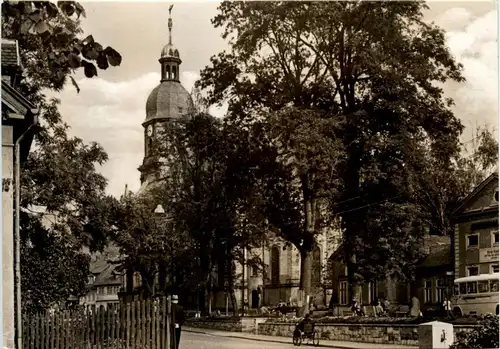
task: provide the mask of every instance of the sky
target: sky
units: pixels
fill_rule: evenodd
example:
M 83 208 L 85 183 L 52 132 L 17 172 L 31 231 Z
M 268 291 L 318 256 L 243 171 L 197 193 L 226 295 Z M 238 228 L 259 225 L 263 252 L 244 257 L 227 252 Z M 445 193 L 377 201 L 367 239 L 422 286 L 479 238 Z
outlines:
M 95 141 L 101 144 L 109 155 L 109 161 L 98 170 L 109 179 L 108 192 L 118 197 L 123 193 L 126 183 L 129 190 L 136 191 L 140 186 L 138 169 L 144 156 L 143 129 L 141 125 L 145 118 L 145 104 L 150 91 L 160 82 L 160 67 L 158 60 L 162 48 L 168 41 L 168 8 L 171 3 L 163 2 L 83 2 L 88 17 L 81 22 L 85 34 L 90 34 L 104 46 L 111 46 L 121 53 L 123 60 L 121 66 L 98 72 L 100 76 L 87 80 L 80 71 L 75 77 L 81 89 L 80 94 L 70 85 L 55 96 L 61 100 L 60 110 L 65 120 L 71 127 L 71 133 L 87 142 Z M 447 83 L 444 87 L 446 97 L 452 97 L 455 102 L 454 111 L 466 127 L 463 140 L 471 139 L 476 125 L 488 124 L 490 128 L 498 128 L 498 24 L 496 3 L 492 1 L 476 1 L 472 2 L 456 1 L 431 1 L 425 16 L 425 21 L 433 21 L 446 31 L 447 44 L 455 58 L 464 65 L 465 84 Z M 224 50 L 227 46 L 221 36 L 221 30 L 213 27 L 210 21 L 217 13 L 218 1 L 191 2 L 193 1 L 174 2 L 173 17 L 173 43 L 178 48 L 182 60 L 180 81 L 190 92 L 202 69 L 209 64 L 210 57 Z M 215 116 L 224 116 L 224 108 L 211 108 L 210 112 Z

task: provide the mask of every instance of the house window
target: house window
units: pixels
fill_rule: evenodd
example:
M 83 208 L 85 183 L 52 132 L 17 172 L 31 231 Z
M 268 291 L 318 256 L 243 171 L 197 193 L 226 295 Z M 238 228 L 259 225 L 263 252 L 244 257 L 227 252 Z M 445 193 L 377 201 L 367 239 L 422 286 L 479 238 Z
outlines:
M 256 266 L 252 266 L 252 271 L 251 276 L 254 277 L 258 276 L 258 267 Z
M 347 304 L 347 281 L 341 281 L 339 287 L 340 300 L 340 304 L 344 305 Z
M 498 246 L 499 244 L 499 233 L 498 231 L 494 231 L 493 233 L 492 231 L 492 246 Z
M 467 236 L 467 248 L 473 248 L 478 247 L 478 243 L 479 237 L 478 239 L 478 234 L 472 234 Z
M 348 268 L 346 265 L 344 268 L 344 275 L 347 276 L 348 274 Z
M 499 264 L 492 264 L 491 267 L 491 273 L 499 273 Z
M 368 302 L 370 304 L 376 300 L 378 292 L 377 291 L 377 283 L 374 281 L 370 282 L 369 282 L 368 286 L 369 296 Z
M 424 283 L 424 303 L 432 303 L 432 281 L 430 280 L 425 280 Z
M 467 267 L 467 270 L 468 276 L 474 276 L 479 275 L 479 270 L 478 266 L 471 266 Z
M 280 251 L 278 247 L 274 246 L 271 251 L 271 281 L 272 285 L 278 285 L 280 282 Z
M 437 278 L 436 283 L 436 292 L 437 302 L 439 303 L 443 303 L 445 298 L 447 298 L 446 286 L 446 279 L 444 278 Z

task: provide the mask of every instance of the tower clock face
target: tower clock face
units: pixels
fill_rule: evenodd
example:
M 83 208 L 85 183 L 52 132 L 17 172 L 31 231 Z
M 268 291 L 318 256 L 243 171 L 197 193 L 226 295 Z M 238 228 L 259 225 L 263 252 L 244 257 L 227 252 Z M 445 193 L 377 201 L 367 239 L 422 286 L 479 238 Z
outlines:
M 150 138 L 151 137 L 153 133 L 153 129 L 152 125 L 149 125 L 147 128 L 147 134 Z

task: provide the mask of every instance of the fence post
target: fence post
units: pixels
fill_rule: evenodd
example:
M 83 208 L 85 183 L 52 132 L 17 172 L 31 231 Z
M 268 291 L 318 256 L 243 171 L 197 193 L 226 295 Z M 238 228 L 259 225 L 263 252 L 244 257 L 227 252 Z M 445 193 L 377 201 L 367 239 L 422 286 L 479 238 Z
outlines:
M 141 337 L 140 344 L 143 349 L 145 345 L 146 329 L 146 323 L 145 304 L 145 300 L 143 299 L 142 298 L 139 304 L 140 308 L 140 319 L 139 317 L 140 325 L 140 329 Z
M 157 314 L 156 309 L 156 302 L 154 298 L 151 303 L 150 302 L 151 307 L 150 311 L 152 319 L 151 328 L 151 348 L 153 349 L 157 349 L 156 342 L 156 335 L 157 331 L 156 326 L 156 318 Z
M 130 320 L 130 313 L 131 311 L 129 302 L 127 302 L 126 307 L 126 326 L 125 330 L 126 336 L 126 349 L 129 349 L 130 347 L 130 329 L 131 325 Z
M 172 345 L 171 344 L 173 340 L 172 335 L 172 325 L 173 325 L 171 321 L 172 320 L 171 316 L 172 312 L 171 303 L 171 296 L 168 296 L 167 301 L 167 314 L 166 318 L 167 320 L 167 329 L 166 327 L 167 335 L 167 349 L 170 349 Z

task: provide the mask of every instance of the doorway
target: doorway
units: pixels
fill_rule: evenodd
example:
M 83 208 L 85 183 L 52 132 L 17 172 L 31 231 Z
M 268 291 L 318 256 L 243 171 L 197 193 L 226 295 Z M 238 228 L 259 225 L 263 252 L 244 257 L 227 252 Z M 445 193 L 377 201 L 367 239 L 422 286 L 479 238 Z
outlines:
M 259 298 L 260 300 L 259 294 L 257 290 L 253 290 L 251 294 L 251 306 L 254 310 L 255 309 L 259 308 Z

